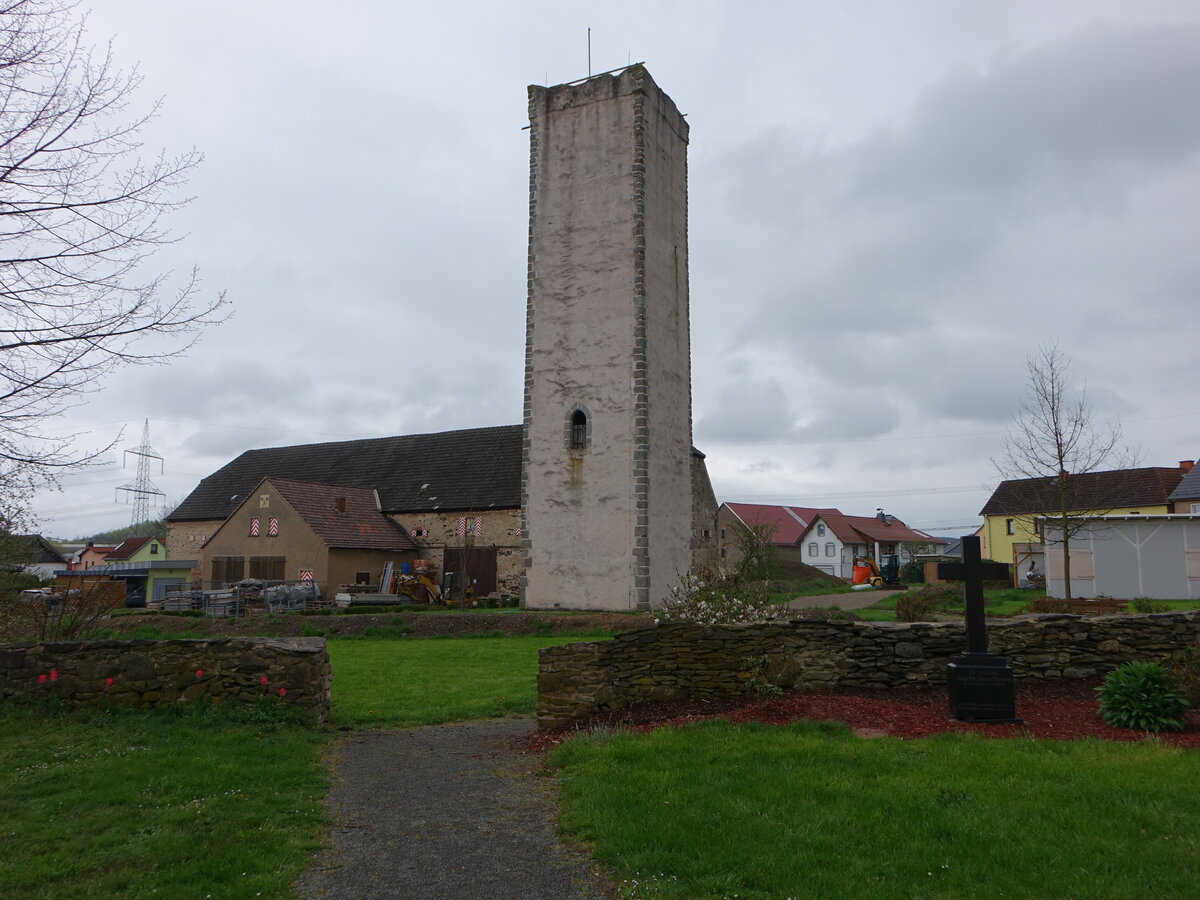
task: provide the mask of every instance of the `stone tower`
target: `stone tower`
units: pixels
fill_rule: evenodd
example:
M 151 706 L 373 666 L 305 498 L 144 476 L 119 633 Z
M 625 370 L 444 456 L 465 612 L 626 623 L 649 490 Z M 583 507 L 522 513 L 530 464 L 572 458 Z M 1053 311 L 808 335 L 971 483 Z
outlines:
M 531 159 L 523 471 L 524 602 L 531 608 L 647 609 L 657 607 L 692 564 L 691 405 L 687 224 L 687 122 L 640 64 L 571 84 L 529 88 Z

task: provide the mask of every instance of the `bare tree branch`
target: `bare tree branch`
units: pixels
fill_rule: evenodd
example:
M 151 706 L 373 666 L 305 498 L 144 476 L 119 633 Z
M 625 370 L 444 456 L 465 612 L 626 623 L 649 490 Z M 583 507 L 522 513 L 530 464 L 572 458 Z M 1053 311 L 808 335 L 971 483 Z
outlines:
M 1087 524 L 1081 514 L 1102 515 L 1112 509 L 1093 509 L 1076 488 L 1080 476 L 1108 468 L 1126 469 L 1136 465 L 1134 453 L 1122 447 L 1122 432 L 1118 419 L 1098 424 L 1086 387 L 1073 391 L 1068 376 L 1070 361 L 1056 341 L 1050 341 L 1026 358 L 1027 383 L 1024 400 L 1014 417 L 1013 427 L 1006 439 L 1002 456 L 993 462 L 1004 479 L 1030 479 L 1028 504 L 1022 518 L 1052 517 L 1059 532 L 1064 556 L 1065 597 L 1071 600 L 1070 540 Z M 1046 505 L 1046 495 L 1053 496 L 1053 503 Z
M 162 218 L 189 201 L 178 193 L 202 158 L 196 150 L 144 159 L 138 134 L 159 110 L 156 102 L 144 116 L 126 114 L 141 78 L 136 69 L 119 69 L 110 46 L 93 53 L 84 40 L 85 19 L 76 16 L 76 0 L 9 0 L 0 3 L 0 495 L 0 517 L 16 518 L 15 505 L 56 470 L 88 462 L 96 453 L 74 449 L 75 436 L 49 435 L 44 425 L 102 385 L 103 377 L 122 366 L 165 362 L 190 349 L 202 328 L 227 317 L 225 296 L 202 298 L 194 270 L 177 289 L 168 288 L 172 273 L 146 273 L 144 262 L 171 239 Z M 173 338 L 168 345 L 147 338 Z

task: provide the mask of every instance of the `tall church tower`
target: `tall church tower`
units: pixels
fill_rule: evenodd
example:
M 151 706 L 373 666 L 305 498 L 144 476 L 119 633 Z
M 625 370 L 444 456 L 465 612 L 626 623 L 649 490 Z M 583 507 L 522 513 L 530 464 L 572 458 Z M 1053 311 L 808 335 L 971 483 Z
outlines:
M 530 608 L 648 609 L 657 607 L 691 565 L 692 515 L 691 462 L 691 403 L 687 223 L 687 122 L 640 64 L 558 87 L 529 87 L 531 159 L 523 467 L 524 602 Z

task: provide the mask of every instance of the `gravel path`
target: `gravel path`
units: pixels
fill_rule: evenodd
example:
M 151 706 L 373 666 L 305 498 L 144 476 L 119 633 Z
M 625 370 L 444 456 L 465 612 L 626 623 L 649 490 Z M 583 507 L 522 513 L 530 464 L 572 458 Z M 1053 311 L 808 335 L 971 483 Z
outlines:
M 334 784 L 326 801 L 332 824 L 325 848 L 297 884 L 297 895 L 305 900 L 369 900 L 375 898 L 486 900 L 578 900 L 613 896 L 586 856 L 565 846 L 555 833 L 550 785 L 537 772 L 539 763 L 516 750 L 515 743 L 535 728 L 533 720 L 504 720 L 383 732 L 354 732 L 337 746 Z

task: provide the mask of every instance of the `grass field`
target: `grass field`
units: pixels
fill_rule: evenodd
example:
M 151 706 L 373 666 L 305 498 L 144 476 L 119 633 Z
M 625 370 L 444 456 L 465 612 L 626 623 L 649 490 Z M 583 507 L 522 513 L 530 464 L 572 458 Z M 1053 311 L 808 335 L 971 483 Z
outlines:
M 567 741 L 550 756 L 564 778 L 562 824 L 614 869 L 626 897 L 717 898 L 852 897 L 1192 898 L 1200 881 L 1200 806 L 1183 786 L 1200 779 L 1200 753 L 1144 744 L 983 739 L 973 735 L 945 735 L 913 741 L 855 738 L 841 725 L 800 723 L 784 727 L 707 722 L 681 729 L 665 728 L 649 734 L 622 733 Z
M 283 898 L 292 896 L 290 885 L 309 860 L 323 826 L 321 803 L 329 782 L 323 758 L 336 733 L 279 720 L 277 708 L 183 706 L 156 712 L 131 711 L 49 712 L 0 707 L 0 897 L 58 900 L 105 897 L 140 898 Z M 412 640 L 334 639 L 327 644 L 334 665 L 334 723 L 374 727 L 427 724 L 533 712 L 538 648 L 596 637 L 533 637 Z
M 331 640 L 327 643 L 333 668 L 333 717 L 336 724 L 358 727 L 400 727 L 502 716 L 533 715 L 536 702 L 537 650 L 542 647 L 602 638 L 598 636 L 551 637 L 537 636 L 415 640 Z
M 324 819 L 320 804 L 328 783 L 322 760 L 330 735 L 274 721 L 269 711 L 248 708 L 234 714 L 198 707 L 151 713 L 133 711 L 48 714 L 0 706 L 0 896 L 16 898 L 93 898 L 290 897 L 290 886 L 317 845 Z

